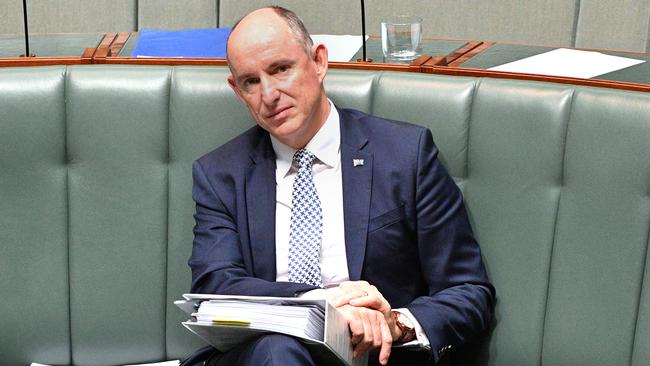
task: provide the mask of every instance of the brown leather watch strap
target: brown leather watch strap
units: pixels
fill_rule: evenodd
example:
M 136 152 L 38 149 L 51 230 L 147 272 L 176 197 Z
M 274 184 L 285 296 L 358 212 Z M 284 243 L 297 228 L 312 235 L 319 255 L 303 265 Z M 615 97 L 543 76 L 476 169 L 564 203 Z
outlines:
M 409 324 L 406 324 L 400 320 L 400 317 L 406 317 L 406 315 L 397 311 L 392 311 L 392 316 L 393 320 L 399 329 L 401 330 L 402 334 L 399 339 L 394 342 L 399 343 L 406 343 L 411 341 L 416 338 L 416 332 L 414 327 L 409 321 Z

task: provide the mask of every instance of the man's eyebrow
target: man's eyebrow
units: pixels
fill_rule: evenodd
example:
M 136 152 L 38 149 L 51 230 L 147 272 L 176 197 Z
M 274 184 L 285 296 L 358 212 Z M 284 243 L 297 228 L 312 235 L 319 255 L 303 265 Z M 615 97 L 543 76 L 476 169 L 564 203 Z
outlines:
M 241 82 L 252 77 L 255 77 L 253 73 L 244 73 L 246 74 L 239 75 L 236 79 L 237 82 Z
M 283 65 L 287 65 L 291 66 L 295 64 L 296 60 L 289 58 L 285 58 L 274 61 L 265 68 L 267 70 L 272 70 L 278 67 Z M 254 73 L 244 73 L 235 78 L 237 82 L 241 82 L 250 78 L 254 78 L 256 77 Z
M 268 66 L 268 69 L 273 69 L 283 65 L 293 65 L 297 62 L 293 59 L 287 58 L 286 59 L 282 59 L 275 61 Z

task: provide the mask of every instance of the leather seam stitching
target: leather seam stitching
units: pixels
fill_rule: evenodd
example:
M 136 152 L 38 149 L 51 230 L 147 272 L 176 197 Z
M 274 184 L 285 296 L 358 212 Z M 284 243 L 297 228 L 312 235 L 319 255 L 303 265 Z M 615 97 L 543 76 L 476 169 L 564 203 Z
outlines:
M 549 253 L 549 260 L 547 270 L 547 281 L 544 308 L 544 313 L 542 321 L 540 345 L 540 354 L 539 365 L 543 364 L 544 347 L 547 321 L 549 309 L 549 303 L 551 283 L 553 260 L 557 238 L 557 234 L 563 188 L 565 183 L 565 177 L 567 144 L 569 131 L 569 127 L 573 112 L 576 95 L 576 87 L 571 92 L 569 110 L 566 119 L 566 125 L 563 140 L 563 145 L 562 166 L 560 172 L 560 182 L 555 214 L 555 219 L 552 238 Z
M 478 90 L 482 82 L 482 79 L 476 79 L 473 86 L 470 98 L 469 105 L 469 110 L 467 118 L 466 139 L 465 163 L 464 172 L 464 180 L 467 182 L 469 181 L 470 171 L 470 138 L 472 119 L 474 114 L 473 111 L 475 107 L 475 99 L 477 98 Z M 465 191 L 467 188 L 467 183 L 465 184 Z
M 71 226 L 71 214 L 70 210 L 71 206 L 70 201 L 70 158 L 68 148 L 69 139 L 68 136 L 69 131 L 68 124 L 68 102 L 69 98 L 67 98 L 68 89 L 67 85 L 69 79 L 68 75 L 69 67 L 66 66 L 63 74 L 63 90 L 64 124 L 64 153 L 66 169 L 66 179 L 65 183 L 66 199 L 66 230 L 67 264 L 68 299 L 68 327 L 69 355 L 68 355 L 70 363 L 73 364 L 72 310 L 72 298 L 71 275 L 71 244 L 70 246 L 71 238 L 70 232 Z
M 169 285 L 168 281 L 169 275 L 169 262 L 170 220 L 170 203 L 171 199 L 170 182 L 171 148 L 171 119 L 172 89 L 172 85 L 174 81 L 175 72 L 175 68 L 171 68 L 168 74 L 169 80 L 167 96 L 168 97 L 167 110 L 167 137 L 166 176 L 167 205 L 166 210 L 166 235 L 165 264 L 165 275 L 163 279 L 164 287 L 164 296 L 163 303 L 165 304 L 163 312 L 164 313 L 163 322 L 164 325 L 163 330 L 164 335 L 163 340 L 163 352 L 166 358 L 169 359 L 168 350 L 168 308 L 167 299 L 169 296 Z
M 645 284 L 645 275 L 648 270 L 648 258 L 650 243 L 650 214 L 648 220 L 648 228 L 645 241 L 646 243 L 643 268 L 641 272 L 641 279 L 638 291 L 638 299 L 636 307 L 636 312 L 635 321 L 632 333 L 632 338 L 630 354 L 630 365 L 632 365 L 634 360 L 634 351 L 636 347 L 637 330 L 640 318 L 640 310 L 644 294 L 646 289 Z

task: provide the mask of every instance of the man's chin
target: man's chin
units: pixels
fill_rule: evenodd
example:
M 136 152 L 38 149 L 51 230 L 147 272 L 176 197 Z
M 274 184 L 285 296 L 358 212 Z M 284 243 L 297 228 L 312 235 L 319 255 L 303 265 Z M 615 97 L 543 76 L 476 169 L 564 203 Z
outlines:
M 288 129 L 280 128 L 281 129 L 276 129 L 268 132 L 273 136 L 279 141 L 286 145 L 296 149 L 300 148 L 305 146 L 297 146 L 300 142 L 301 138 L 300 134 L 299 129 L 295 128 Z
M 298 131 L 299 127 L 294 119 L 287 117 L 282 119 L 277 120 L 267 121 L 267 125 L 269 126 L 271 130 L 270 132 L 277 136 L 287 137 L 294 134 Z

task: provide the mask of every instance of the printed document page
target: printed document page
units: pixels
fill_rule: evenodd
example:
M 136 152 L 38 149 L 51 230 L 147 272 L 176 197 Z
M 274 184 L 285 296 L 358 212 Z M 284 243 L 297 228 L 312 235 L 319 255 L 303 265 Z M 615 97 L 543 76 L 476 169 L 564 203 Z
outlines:
M 346 35 L 326 35 L 320 34 L 318 35 L 311 35 L 312 40 L 316 43 L 324 43 L 328 50 L 328 61 L 335 62 L 346 62 L 350 61 L 363 45 L 362 40 L 362 36 Z
M 608 55 L 598 52 L 577 50 L 561 48 L 491 68 L 488 70 L 522 73 L 581 78 L 591 78 L 645 62 L 646 61 L 629 58 Z
M 367 364 L 367 355 L 357 358 L 352 358 L 352 349 L 348 325 L 342 314 L 324 299 L 243 296 L 194 294 L 184 294 L 183 299 L 174 303 L 191 316 L 190 320 L 182 323 L 185 327 L 218 349 L 225 351 L 262 334 L 281 333 L 296 337 L 314 351 L 313 355 L 318 358 L 319 363 L 334 365 L 339 364 L 361 366 Z

